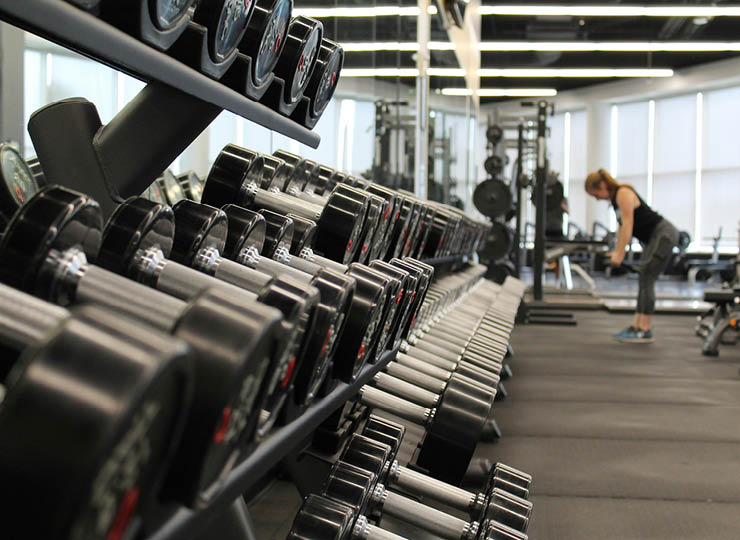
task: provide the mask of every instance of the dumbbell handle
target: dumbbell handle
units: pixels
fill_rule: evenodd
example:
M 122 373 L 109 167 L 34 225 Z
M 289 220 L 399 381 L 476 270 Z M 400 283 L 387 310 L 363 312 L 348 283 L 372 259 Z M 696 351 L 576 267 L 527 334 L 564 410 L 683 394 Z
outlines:
M 439 401 L 439 395 L 423 389 L 418 386 L 392 376 L 387 373 L 377 373 L 373 379 L 376 387 L 380 389 L 402 397 L 420 405 L 431 408 L 436 406 Z
M 370 524 L 365 516 L 359 516 L 355 522 L 352 533 L 352 540 L 406 540 L 406 538 L 400 536 L 371 524 Z
M 434 419 L 436 410 L 420 406 L 372 387 L 365 384 L 358 393 L 358 398 L 364 405 L 377 408 L 391 413 L 415 423 L 425 426 Z
M 251 184 L 248 189 L 253 196 L 254 205 L 282 214 L 293 213 L 305 219 L 315 221 L 319 220 L 323 211 L 322 207 L 296 198 L 286 194 L 277 192 L 262 190 L 255 184 Z
M 468 522 L 430 507 L 398 494 L 386 490 L 384 486 L 378 484 L 373 493 L 373 501 L 384 513 L 402 520 L 448 540 L 472 540 L 476 538 L 479 526 L 477 522 Z
M 133 316 L 157 328 L 170 332 L 184 310 L 186 306 L 185 302 L 162 292 L 146 287 L 141 284 L 98 267 L 90 265 L 84 269 L 84 274 L 78 282 L 74 299 L 80 303 L 88 302 L 101 305 L 112 310 Z
M 460 510 L 471 511 L 477 503 L 477 495 L 450 484 L 435 479 L 431 477 L 401 466 L 395 462 L 390 466 L 389 481 L 395 486 L 406 489 L 413 493 L 421 494 Z
M 69 312 L 65 309 L 7 286 L 0 285 L 0 342 L 9 347 L 16 350 L 22 350 L 26 347 L 39 342 L 48 332 L 70 316 Z
M 386 370 L 389 374 L 418 386 L 436 394 L 441 394 L 447 386 L 446 382 L 450 377 L 450 373 L 432 366 L 428 366 L 422 362 L 418 362 L 423 366 L 432 368 L 442 373 L 444 378 L 431 376 L 409 366 L 396 361 L 392 361 L 386 366 Z

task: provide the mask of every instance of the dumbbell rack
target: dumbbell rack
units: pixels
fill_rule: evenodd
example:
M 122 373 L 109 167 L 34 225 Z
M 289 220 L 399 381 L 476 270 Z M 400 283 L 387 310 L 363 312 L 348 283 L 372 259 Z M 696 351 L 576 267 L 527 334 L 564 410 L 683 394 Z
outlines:
M 108 216 L 115 202 L 106 188 L 106 183 L 123 198 L 142 193 L 148 186 L 210 123 L 224 109 L 314 148 L 318 147 L 321 139 L 316 133 L 260 103 L 251 100 L 217 80 L 212 79 L 170 56 L 157 50 L 90 14 L 62 0 L 0 0 L 0 19 L 128 74 L 150 84 L 138 97 L 151 90 L 145 97 L 119 114 L 105 127 L 111 132 L 114 126 L 122 135 L 102 148 L 94 148 L 98 167 L 87 167 L 75 186 L 73 180 L 54 178 L 55 182 L 91 195 L 100 203 Z M 166 110 L 175 106 L 181 107 L 178 115 L 151 115 L 152 111 Z M 72 128 L 66 130 L 65 137 L 77 138 Z M 37 147 L 42 166 L 46 168 L 41 150 Z M 121 145 L 124 134 L 126 138 L 125 144 Z
M 264 475 L 290 453 L 318 427 L 326 418 L 346 401 L 356 394 L 358 390 L 395 358 L 397 350 L 392 350 L 384 353 L 376 364 L 365 367 L 352 385 L 340 383 L 331 393 L 314 404 L 296 420 L 272 433 L 269 437 L 258 445 L 254 452 L 250 455 L 231 472 L 223 487 L 210 506 L 200 511 L 194 511 L 181 507 L 171 507 L 162 522 L 147 538 L 151 540 L 170 540 L 195 538 L 207 525 L 212 518 L 243 493 L 263 479 Z

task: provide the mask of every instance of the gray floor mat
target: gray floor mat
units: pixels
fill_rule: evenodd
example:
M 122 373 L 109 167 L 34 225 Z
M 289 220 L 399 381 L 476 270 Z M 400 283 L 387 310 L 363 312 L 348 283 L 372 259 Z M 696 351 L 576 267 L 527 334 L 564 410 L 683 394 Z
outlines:
M 677 441 L 616 440 L 585 438 L 521 437 L 509 435 L 496 444 L 479 444 L 475 455 L 503 462 L 528 472 L 534 476 L 533 494 L 573 496 L 662 499 L 697 501 L 711 500 L 740 503 L 740 443 L 712 443 Z M 506 433 L 507 426 L 501 427 Z
M 642 440 L 669 440 L 719 442 L 740 442 L 740 407 L 734 406 L 713 407 L 686 405 L 672 405 L 578 402 L 513 402 L 494 407 L 494 415 L 506 435 L 565 437 L 585 437 Z M 605 379 L 604 391 L 605 397 L 610 389 Z
M 516 377 L 505 383 L 512 399 L 500 403 L 505 407 L 520 401 L 572 401 L 680 404 L 703 405 L 729 405 L 738 404 L 739 383 L 737 381 L 671 378 L 669 385 L 663 378 L 626 376 L 552 375 L 530 373 L 526 376 Z
M 601 498 L 549 497 L 538 496 L 533 498 L 534 513 L 528 534 L 534 540 L 736 540 L 740 535 L 740 505 L 719 503 L 616 499 Z

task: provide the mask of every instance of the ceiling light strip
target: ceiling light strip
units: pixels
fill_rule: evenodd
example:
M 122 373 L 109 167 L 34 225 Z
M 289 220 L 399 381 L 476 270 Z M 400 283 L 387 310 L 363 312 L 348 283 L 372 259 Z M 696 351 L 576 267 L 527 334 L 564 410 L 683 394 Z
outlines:
M 557 90 L 548 88 L 481 88 L 477 93 L 479 97 L 551 97 L 557 95 Z M 464 88 L 446 88 L 441 90 L 441 95 L 452 96 L 472 96 L 472 90 Z
M 522 16 L 560 16 L 583 17 L 719 17 L 724 16 L 735 17 L 740 16 L 740 6 L 687 6 L 683 5 L 669 6 L 643 6 L 635 5 L 629 6 L 607 5 L 486 5 L 479 8 L 479 15 Z
M 590 42 L 586 41 L 550 42 L 529 42 L 519 41 L 515 42 L 495 41 L 479 43 L 479 50 L 489 52 L 517 52 L 521 51 L 552 52 L 717 52 L 740 51 L 740 42 Z
M 516 78 L 631 78 L 654 77 L 671 77 L 673 73 L 672 69 L 611 68 L 502 68 L 483 68 L 478 70 L 479 77 Z M 415 68 L 345 68 L 342 72 L 342 77 L 418 77 L 419 71 Z M 465 70 L 458 68 L 429 68 L 428 75 L 438 77 L 465 77 Z
M 391 6 L 377 6 L 373 7 L 326 7 L 294 8 L 292 12 L 293 16 L 301 15 L 316 18 L 339 17 L 354 17 L 358 18 L 369 17 L 404 16 L 418 16 L 420 13 L 420 8 L 412 6 L 407 7 Z M 427 12 L 431 15 L 435 15 L 437 11 L 436 7 L 430 6 Z

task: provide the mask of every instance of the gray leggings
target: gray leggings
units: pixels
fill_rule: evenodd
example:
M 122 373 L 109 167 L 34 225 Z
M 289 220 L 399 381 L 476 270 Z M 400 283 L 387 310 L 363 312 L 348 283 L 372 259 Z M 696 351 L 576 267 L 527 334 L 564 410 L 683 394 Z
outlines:
M 664 218 L 656 227 L 648 244 L 644 246 L 641 260 L 639 278 L 639 288 L 636 312 L 642 314 L 650 315 L 654 313 L 656 297 L 655 292 L 655 283 L 658 277 L 667 267 L 671 259 L 674 247 L 678 244 L 679 232 L 674 225 Z

